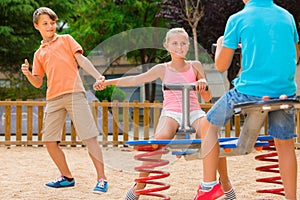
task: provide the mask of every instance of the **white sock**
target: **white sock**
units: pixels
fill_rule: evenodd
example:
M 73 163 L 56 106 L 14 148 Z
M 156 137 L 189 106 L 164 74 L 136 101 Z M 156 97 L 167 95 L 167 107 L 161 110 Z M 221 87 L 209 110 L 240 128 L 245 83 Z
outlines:
M 217 181 L 212 181 L 214 182 L 201 182 L 201 184 L 202 190 L 207 191 L 211 190 L 217 183 Z

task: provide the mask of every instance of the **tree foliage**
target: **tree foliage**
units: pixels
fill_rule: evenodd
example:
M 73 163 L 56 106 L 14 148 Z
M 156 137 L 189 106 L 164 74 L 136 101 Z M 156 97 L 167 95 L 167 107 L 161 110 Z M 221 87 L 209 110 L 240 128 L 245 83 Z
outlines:
M 95 96 L 97 97 L 99 101 L 107 100 L 107 101 L 111 102 L 115 100 L 116 100 L 120 102 L 124 101 L 124 100 L 126 97 L 126 93 L 122 90 L 113 85 L 107 87 L 103 90 L 101 91 L 97 91 L 95 92 Z
M 200 18 L 197 28 L 197 39 L 202 46 L 209 51 L 212 43 L 223 33 L 227 19 L 232 14 L 242 9 L 244 5 L 242 1 L 229 0 L 126 0 L 51 0 L 2 0 L 0 3 L 0 69 L 1 73 L 6 75 L 11 81 L 11 87 L 17 90 L 1 90 L 1 96 L 6 93 L 10 96 L 14 95 L 18 98 L 26 98 L 26 93 L 30 93 L 30 98 L 33 96 L 35 91 L 37 95 L 44 95 L 46 87 L 44 84 L 42 91 L 33 88 L 23 76 L 20 70 L 20 66 L 26 57 L 32 63 L 33 54 L 40 44 L 41 37 L 38 31 L 34 29 L 32 22 L 32 14 L 37 7 L 45 6 L 49 7 L 55 11 L 59 18 L 57 29 L 57 33 L 70 33 L 83 47 L 87 55 L 90 51 L 100 43 L 115 35 L 132 29 L 144 27 L 165 27 L 170 28 L 176 26 L 184 27 L 192 37 L 192 28 L 181 15 L 186 2 L 191 2 L 190 8 L 199 8 Z M 135 62 L 140 64 L 153 63 L 157 62 L 157 57 L 160 61 L 164 61 L 165 57 L 156 49 L 140 49 L 133 52 L 123 52 Z M 287 9 L 293 14 L 298 23 L 300 20 L 300 0 L 275 0 L 275 2 Z M 150 87 L 146 85 L 146 99 L 152 101 L 155 94 L 155 87 Z M 152 65 L 143 65 L 145 71 L 149 69 Z M 188 16 L 192 16 L 194 13 L 191 9 Z M 27 88 L 21 92 L 19 88 Z M 194 6 L 198 2 L 200 6 Z
M 79 1 L 73 0 L 67 0 L 63 1 L 57 0 L 48 1 L 44 0 L 6 0 L 0 2 L 0 38 L 1 42 L 0 53 L 0 68 L 1 72 L 14 73 L 19 71 L 20 65 L 26 57 L 31 61 L 34 51 L 40 46 L 41 37 L 37 30 L 34 29 L 32 19 L 32 15 L 35 9 L 41 6 L 46 6 L 51 8 L 58 14 L 60 22 L 57 31 L 61 32 L 63 27 L 69 20 L 77 15 L 74 11 L 74 6 L 84 2 L 83 0 Z
M 210 50 L 212 44 L 216 42 L 217 38 L 223 34 L 228 17 L 234 13 L 238 12 L 240 10 L 245 6 L 242 0 L 238 1 L 234 0 L 216 0 L 212 1 L 208 0 L 201 0 L 202 5 L 204 9 L 204 13 L 201 19 L 197 28 L 198 41 L 205 49 Z M 192 32 L 190 27 L 186 21 L 180 17 L 180 14 L 184 8 L 180 5 L 180 1 L 176 0 L 164 0 L 162 3 L 162 8 L 160 13 L 159 13 L 158 17 L 163 17 L 171 20 L 170 26 L 180 26 L 184 28 L 192 35 Z M 275 3 L 287 9 L 294 17 L 297 23 L 299 31 L 300 13 L 300 0 L 275 0 Z M 197 0 L 191 0 L 196 4 Z
M 96 47 L 100 43 L 116 34 L 132 29 L 142 27 L 154 27 L 161 26 L 163 20 L 155 18 L 156 14 L 161 10 L 157 6 L 158 0 L 116 0 L 112 1 L 102 0 L 94 0 L 83 6 L 77 7 L 76 11 L 79 17 L 73 19 L 66 31 L 75 37 L 82 46 L 89 51 Z
M 0 48 L 0 72 L 10 80 L 10 88 L 1 90 L 1 96 L 10 98 L 13 94 L 17 98 L 32 98 L 32 96 L 41 97 L 45 92 L 46 86 L 44 85 L 41 90 L 39 89 L 35 89 L 25 78 L 22 74 L 20 68 L 21 65 L 26 57 L 32 63 L 33 54 L 40 45 L 41 37 L 39 33 L 33 26 L 32 15 L 35 9 L 42 6 L 47 6 L 54 10 L 59 17 L 59 21 L 57 31 L 61 32 L 64 26 L 73 18 L 77 16 L 74 8 L 84 3 L 89 0 L 66 0 L 62 1 L 58 0 L 53 0 L 49 1 L 43 0 L 7 0 L 3 1 L 0 1 L 0 39 L 1 43 Z
M 0 2 L 0 38 L 2 42 L 0 49 L 0 71 L 10 78 L 11 83 L 11 87 L 23 87 L 30 88 L 38 93 L 42 90 L 37 90 L 31 86 L 21 73 L 20 66 L 26 57 L 32 63 L 33 54 L 40 44 L 41 37 L 37 30 L 34 29 L 32 22 L 32 15 L 35 9 L 42 6 L 48 7 L 54 10 L 59 18 L 57 25 L 57 33 L 69 33 L 82 45 L 86 55 L 101 42 L 114 35 L 132 29 L 142 27 L 152 27 L 163 26 L 164 19 L 155 17 L 160 8 L 157 4 L 160 0 L 115 0 L 111 1 L 103 0 L 52 0 L 48 1 L 44 0 L 6 0 Z M 138 63 L 150 63 L 158 57 L 156 51 L 152 49 L 141 49 L 134 52 L 124 52 Z M 19 95 L 16 88 L 15 96 Z M 46 88 L 44 85 L 42 94 Z
M 80 18 L 74 18 L 74 21 L 70 25 L 69 29 L 66 31 L 75 37 L 84 48 L 87 54 L 101 43 L 117 34 L 133 29 L 143 27 L 156 27 L 165 26 L 165 19 L 161 18 L 156 18 L 156 16 L 160 11 L 160 7 L 158 5 L 159 0 L 116 0 L 112 1 L 100 0 L 95 0 L 84 6 L 77 8 L 76 12 L 79 13 Z M 147 71 L 150 67 L 145 63 L 154 63 L 159 56 L 157 49 L 144 49 L 142 48 L 131 52 L 124 51 L 124 55 L 135 64 L 142 64 L 143 71 Z M 153 101 L 155 96 L 155 86 L 151 87 L 148 83 L 145 86 L 145 95 L 147 100 Z M 102 53 L 105 58 L 111 58 L 107 50 L 100 53 Z M 146 36 L 140 35 L 140 39 Z M 137 38 L 132 38 L 133 40 Z
M 8 0 L 6 1 L 0 1 L 0 38 L 1 42 L 0 51 L 0 68 L 1 72 L 10 72 L 13 68 L 13 72 L 18 72 L 21 58 L 24 58 L 32 53 L 33 49 L 31 48 L 36 45 L 36 35 L 32 26 L 32 14 L 34 10 L 38 5 L 36 1 L 31 0 L 19 1 Z

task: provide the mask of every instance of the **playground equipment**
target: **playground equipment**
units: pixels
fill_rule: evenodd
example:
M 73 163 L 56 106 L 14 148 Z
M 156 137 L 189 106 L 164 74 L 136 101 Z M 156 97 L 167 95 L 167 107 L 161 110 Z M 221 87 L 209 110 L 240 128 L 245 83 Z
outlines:
M 156 181 L 155 180 L 164 178 L 168 177 L 171 173 L 160 170 L 154 170 L 155 167 L 160 167 L 169 164 L 169 160 L 164 160 L 160 158 L 151 158 L 152 156 L 161 155 L 169 153 L 169 149 L 167 149 L 165 145 L 160 145 L 154 144 L 152 145 L 138 145 L 135 149 L 139 151 L 146 151 L 146 153 L 142 153 L 135 156 L 134 155 L 134 159 L 141 161 L 146 161 L 149 163 L 145 164 L 140 165 L 142 166 L 135 167 L 135 170 L 139 172 L 147 172 L 151 174 L 155 174 L 157 175 L 152 175 L 145 177 L 140 177 L 135 179 L 136 184 L 137 183 L 144 183 L 148 185 L 154 185 L 159 187 L 153 187 L 149 189 L 135 190 L 136 194 L 141 195 L 154 196 L 163 198 L 165 200 L 169 200 L 170 198 L 169 196 L 162 194 L 157 193 L 157 192 L 169 189 L 170 185 L 162 182 Z
M 276 149 L 274 145 L 274 141 L 271 139 L 269 142 L 269 146 L 263 148 L 264 150 L 268 150 L 271 151 L 271 152 L 263 154 L 256 156 L 255 157 L 256 160 L 263 161 L 272 162 L 276 164 L 262 166 L 255 169 L 256 171 L 267 172 L 275 173 L 279 174 L 279 167 L 278 163 L 277 155 Z M 273 184 L 277 184 L 282 185 L 282 183 L 280 175 L 278 175 L 276 176 L 264 178 L 260 178 L 256 179 L 256 182 L 269 183 Z M 257 193 L 268 193 L 275 194 L 283 196 L 285 195 L 284 190 L 284 188 L 274 188 L 270 189 L 264 189 L 256 190 Z
M 166 200 L 171 198 L 169 196 L 156 193 L 156 192 L 168 189 L 170 185 L 152 180 L 160 179 L 169 176 L 168 172 L 158 170 L 154 170 L 155 167 L 167 165 L 168 161 L 161 159 L 153 159 L 151 156 L 166 154 L 171 151 L 173 155 L 183 155 L 188 160 L 197 158 L 197 159 L 201 158 L 200 150 L 201 146 L 201 139 L 189 139 L 189 135 L 194 132 L 190 125 L 189 112 L 190 108 L 189 101 L 189 94 L 191 90 L 195 90 L 195 84 L 184 84 L 180 85 L 176 84 L 169 84 L 164 85 L 164 89 L 178 90 L 182 90 L 182 125 L 178 130 L 178 134 L 179 139 L 169 140 L 151 140 L 129 141 L 125 144 L 133 146 L 136 150 L 143 151 L 147 151 L 147 153 L 143 153 L 134 157 L 138 160 L 150 162 L 152 164 L 145 164 L 135 168 L 136 171 L 143 172 L 147 172 L 151 174 L 160 174 L 136 179 L 135 182 L 143 182 L 149 184 L 160 185 L 160 187 L 136 191 L 137 194 L 142 195 L 155 196 L 160 197 Z M 260 136 L 260 130 L 269 112 L 282 109 L 299 108 L 300 106 L 300 101 L 294 98 L 288 99 L 269 99 L 256 102 L 248 102 L 235 105 L 234 108 L 236 114 L 243 114 L 246 116 L 244 122 L 243 128 L 239 137 L 223 138 L 219 138 L 220 148 L 220 156 L 236 156 L 249 154 L 254 151 L 254 149 L 260 150 L 271 145 L 269 142 L 273 140 L 271 136 Z M 278 191 L 267 191 L 275 194 L 280 194 L 282 189 Z M 258 191 L 261 192 L 267 192 L 265 191 Z M 269 171 L 271 169 L 267 167 Z

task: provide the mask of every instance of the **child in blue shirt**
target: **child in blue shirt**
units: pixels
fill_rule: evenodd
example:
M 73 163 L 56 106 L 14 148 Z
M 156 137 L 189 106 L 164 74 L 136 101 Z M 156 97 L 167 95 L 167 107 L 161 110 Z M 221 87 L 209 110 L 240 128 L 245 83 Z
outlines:
M 233 106 L 238 103 L 261 100 L 263 96 L 268 96 L 271 98 L 278 98 L 283 94 L 289 97 L 295 97 L 296 93 L 296 84 L 294 78 L 296 69 L 296 65 L 299 58 L 299 48 L 298 46 L 299 38 L 293 16 L 286 10 L 278 6 L 271 0 L 242 0 L 245 4 L 244 9 L 234 14 L 228 19 L 225 30 L 224 35 L 218 39 L 215 57 L 215 64 L 217 69 L 221 72 L 226 71 L 229 67 L 236 49 L 241 44 L 242 61 L 241 66 L 242 69 L 240 75 L 233 81 L 234 87 L 221 97 L 207 114 L 207 122 L 208 130 L 205 135 L 201 136 L 203 139 L 202 151 L 203 159 L 203 169 L 204 179 L 199 188 L 194 200 L 207 199 L 215 199 L 223 195 L 220 187 L 216 180 L 216 175 L 219 152 L 219 145 L 217 139 L 218 130 L 233 116 Z M 297 162 L 294 147 L 293 134 L 294 136 L 294 109 L 289 110 L 282 110 L 270 112 L 268 116 L 269 122 L 268 127 L 268 132 L 274 139 L 278 155 L 280 172 L 285 192 L 285 198 L 291 200 L 297 200 Z

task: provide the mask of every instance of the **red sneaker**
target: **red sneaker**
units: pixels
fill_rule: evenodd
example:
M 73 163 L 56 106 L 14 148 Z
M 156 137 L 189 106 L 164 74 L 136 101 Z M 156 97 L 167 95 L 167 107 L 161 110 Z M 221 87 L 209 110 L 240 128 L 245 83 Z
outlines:
M 220 184 L 216 184 L 211 190 L 207 192 L 202 190 L 201 186 L 199 186 L 197 193 L 197 194 L 194 198 L 194 200 L 215 200 L 219 198 L 224 196 L 224 193 L 222 189 Z

